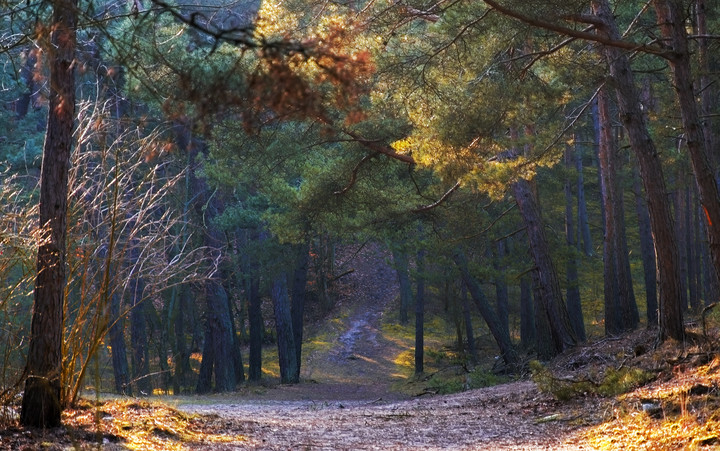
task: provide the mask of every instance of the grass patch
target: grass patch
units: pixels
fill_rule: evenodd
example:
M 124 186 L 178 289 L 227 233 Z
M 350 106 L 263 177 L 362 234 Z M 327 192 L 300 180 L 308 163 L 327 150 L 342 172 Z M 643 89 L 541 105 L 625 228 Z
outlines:
M 624 367 L 618 369 L 608 368 L 599 380 L 571 378 L 558 378 L 547 368 L 537 361 L 530 361 L 530 368 L 533 380 L 540 390 L 551 394 L 561 401 L 566 401 L 580 396 L 597 395 L 607 397 L 620 395 L 626 393 L 651 381 L 657 376 L 653 373 L 640 368 Z

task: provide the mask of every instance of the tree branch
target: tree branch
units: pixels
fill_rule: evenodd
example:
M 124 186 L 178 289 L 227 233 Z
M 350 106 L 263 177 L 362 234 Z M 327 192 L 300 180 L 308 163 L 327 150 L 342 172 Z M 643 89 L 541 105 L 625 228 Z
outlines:
M 355 184 L 357 180 L 357 174 L 362 165 L 363 165 L 372 158 L 378 154 L 375 152 L 367 155 L 360 160 L 353 169 L 352 172 L 350 181 L 346 187 L 339 191 L 336 191 L 332 194 L 337 195 L 343 195 L 352 188 Z
M 538 18 L 528 16 L 522 13 L 503 6 L 498 2 L 494 0 L 482 0 L 488 5 L 499 13 L 535 27 L 551 31 L 572 37 L 602 44 L 608 46 L 634 51 L 639 51 L 660 56 L 664 58 L 670 58 L 672 53 L 661 47 L 620 40 L 616 40 L 584 30 L 578 30 L 554 23 Z
M 428 211 L 435 208 L 441 204 L 449 198 L 461 185 L 460 181 L 457 181 L 455 185 L 448 190 L 441 198 L 434 203 L 419 207 L 411 211 L 414 213 L 419 213 L 423 212 Z

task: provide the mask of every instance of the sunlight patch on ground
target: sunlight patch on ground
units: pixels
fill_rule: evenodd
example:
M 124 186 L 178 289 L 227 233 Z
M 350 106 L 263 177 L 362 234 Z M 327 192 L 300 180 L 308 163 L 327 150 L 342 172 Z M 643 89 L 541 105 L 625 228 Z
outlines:
M 587 438 L 595 446 L 601 449 L 643 450 L 648 449 L 695 449 L 720 446 L 720 394 L 717 389 L 720 385 L 720 357 L 716 356 L 710 363 L 695 368 L 679 365 L 674 368 L 674 376 L 671 380 L 648 385 L 618 398 L 618 402 L 614 407 L 611 420 L 588 431 Z
M 98 434 L 98 443 L 106 444 L 115 441 L 130 450 L 181 450 L 194 445 L 207 445 L 223 443 L 238 443 L 246 441 L 246 437 L 239 435 L 230 435 L 219 432 L 215 433 L 200 417 L 183 413 L 162 404 L 145 401 L 127 400 L 101 402 L 99 406 L 94 406 L 89 402 L 85 402 L 76 409 L 67 409 L 63 415 L 63 423 L 68 426 Z

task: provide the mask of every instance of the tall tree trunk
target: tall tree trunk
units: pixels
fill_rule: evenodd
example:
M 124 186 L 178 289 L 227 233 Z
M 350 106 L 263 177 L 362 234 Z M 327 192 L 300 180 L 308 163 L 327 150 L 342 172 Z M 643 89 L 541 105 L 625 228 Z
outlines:
M 251 381 L 259 381 L 262 376 L 262 343 L 264 331 L 264 323 L 262 315 L 262 299 L 260 295 L 259 284 L 259 275 L 254 274 L 249 275 L 246 284 L 248 303 L 249 343 L 249 358 L 248 379 Z
M 503 327 L 499 318 L 487 299 L 478 281 L 470 273 L 466 256 L 459 248 L 453 255 L 453 259 L 460 272 L 463 281 L 481 315 L 485 321 L 498 346 L 505 364 L 513 368 L 518 362 L 518 358 L 512 343 L 507 329 Z
M 463 318 L 465 326 L 465 332 L 468 344 L 468 353 L 471 364 L 475 365 L 478 361 L 477 351 L 471 314 L 470 307 L 467 295 L 467 287 L 462 283 L 461 290 L 461 297 L 463 312 Z
M 609 46 L 604 46 L 603 50 L 617 94 L 621 120 L 628 134 L 631 146 L 636 155 L 647 198 L 656 252 L 659 287 L 659 339 L 672 338 L 678 340 L 684 340 L 683 312 L 681 306 L 686 304 L 686 297 L 679 285 L 678 249 L 673 228 L 672 217 L 666 197 L 667 193 L 661 162 L 656 148 L 648 132 L 633 74 L 627 55 L 622 50 Z M 598 31 L 613 40 L 621 39 L 608 0 L 593 0 L 592 4 L 595 14 L 599 21 Z
M 214 372 L 214 392 L 234 391 L 238 379 L 235 368 L 235 339 L 233 332 L 231 313 L 229 307 L 228 296 L 219 274 L 205 282 L 205 299 L 206 303 L 205 322 L 205 340 L 212 345 L 203 347 L 203 364 L 207 358 L 210 369 L 210 373 Z M 219 213 L 216 197 L 207 203 L 208 225 L 205 234 L 205 245 L 211 249 L 222 249 L 225 244 L 224 235 L 213 222 Z M 210 387 L 209 380 L 198 381 L 198 393 L 207 392 Z M 202 375 L 207 378 L 209 372 L 205 371 Z
M 424 261 L 425 257 L 425 251 L 421 249 L 417 252 L 416 265 L 417 274 L 416 283 L 415 316 L 415 351 L 414 356 L 415 374 L 420 374 L 424 372 L 424 315 L 425 293 L 425 265 Z
M 577 173 L 577 194 L 578 216 L 578 231 L 580 236 L 582 236 L 583 250 L 586 256 L 593 256 L 593 247 L 589 224 L 587 208 L 587 204 L 585 196 L 584 176 L 583 163 L 583 156 L 582 147 L 576 143 L 575 148 L 577 155 L 575 162 Z
M 717 172 L 720 156 L 718 152 L 713 152 L 717 139 L 717 133 L 713 125 L 713 109 L 716 105 L 717 85 L 711 78 L 710 45 L 709 33 L 707 23 L 707 4 L 706 0 L 696 0 L 696 31 L 698 47 L 698 65 L 699 75 L 698 79 L 700 98 L 700 111 L 702 119 L 701 124 L 705 142 L 705 148 L 710 154 L 710 163 Z
M 132 396 L 132 389 L 130 383 L 130 372 L 127 357 L 127 350 L 125 340 L 125 321 L 124 316 L 121 312 L 121 306 L 122 296 L 116 292 L 111 295 L 110 318 L 111 326 L 109 330 L 109 336 L 115 388 L 117 394 Z
M 679 283 L 684 294 L 688 292 L 688 271 L 687 248 L 689 244 L 687 240 L 688 237 L 686 220 L 688 211 L 688 206 L 686 202 L 684 172 L 682 168 L 677 168 L 676 181 L 676 186 L 673 198 L 674 206 L 675 228 L 677 235 L 677 241 L 680 252 L 679 253 L 680 278 Z M 688 304 L 682 306 L 683 310 L 687 310 Z
M 305 300 L 309 261 L 309 241 L 308 242 L 295 246 L 296 256 L 295 267 L 293 273 L 293 282 L 291 296 L 291 311 L 294 340 L 297 360 L 295 377 L 299 380 L 301 368 L 304 321 Z
M 686 227 L 688 244 L 687 249 L 688 292 L 689 296 L 689 303 L 691 308 L 694 312 L 698 312 L 700 308 L 700 299 L 699 290 L 700 286 L 699 271 L 700 258 L 699 247 L 699 220 L 697 198 L 693 189 L 689 187 L 685 190 L 687 208 L 686 217 Z
M 707 218 L 707 234 L 709 249 L 716 273 L 720 279 L 720 193 L 706 144 L 706 139 L 702 128 L 694 89 L 686 24 L 683 3 L 677 0 L 653 0 L 658 24 L 666 44 L 674 50 L 667 59 L 670 64 L 674 87 L 679 105 L 685 138 L 702 205 Z
M 132 376 L 136 394 L 144 396 L 152 395 L 153 389 L 150 378 L 148 340 L 145 304 L 143 301 L 143 294 L 145 285 L 143 279 L 134 275 L 129 284 L 131 312 L 130 313 L 130 341 L 132 350 L 131 354 L 132 370 Z M 136 248 L 131 253 L 131 261 L 135 263 L 139 254 Z
M 186 326 L 185 315 L 188 310 L 190 303 L 190 287 L 186 286 L 180 286 L 174 290 L 174 294 L 175 300 L 171 315 L 174 320 L 174 326 L 175 352 L 173 358 L 175 368 L 173 378 L 174 395 L 184 393 L 189 385 L 188 378 L 192 371 L 189 358 L 190 354 L 185 336 L 186 332 Z
M 607 335 L 615 335 L 621 332 L 635 329 L 640 321 L 632 284 L 625 233 L 624 208 L 622 196 L 620 189 L 621 184 L 619 176 L 620 168 L 620 161 L 615 137 L 613 132 L 610 108 L 610 99 L 604 87 L 598 92 L 598 109 L 600 128 L 600 134 L 598 138 L 602 177 L 602 190 L 605 207 L 605 240 L 604 244 L 605 292 L 605 327 Z
M 633 191 L 635 199 L 635 204 L 636 214 L 638 218 L 639 236 L 641 250 L 646 298 L 646 306 L 647 310 L 646 314 L 648 327 L 656 327 L 658 323 L 657 280 L 655 249 L 651 229 L 650 219 L 646 200 L 643 194 L 637 167 L 633 167 Z
M 231 275 L 226 272 L 228 271 L 222 271 L 223 288 L 226 294 L 228 315 L 231 329 L 232 345 L 231 352 L 232 352 L 235 377 L 235 384 L 243 382 L 245 377 L 244 372 L 244 367 L 242 358 L 240 337 L 237 331 L 235 316 L 234 300 L 230 294 L 232 290 L 230 282 Z
M 562 294 L 556 270 L 550 254 L 550 248 L 546 236 L 537 199 L 528 181 L 524 179 L 520 179 L 512 184 L 514 197 L 519 208 L 526 230 L 529 239 L 531 255 L 535 264 L 534 275 L 537 279 L 536 314 L 544 315 L 549 323 L 551 339 L 551 354 L 556 355 L 576 345 L 577 340 L 571 325 L 570 320 Z
M 281 383 L 286 384 L 293 384 L 299 382 L 297 366 L 297 360 L 292 321 L 290 301 L 288 293 L 287 280 L 287 276 L 283 273 L 275 278 L 272 285 L 272 295 L 277 336 L 277 342 L 280 371 Z
M 38 249 L 37 267 L 30 341 L 26 365 L 27 376 L 22 402 L 20 422 L 23 426 L 40 427 L 54 427 L 61 424 L 61 388 L 60 384 L 62 357 L 63 298 L 66 281 L 65 266 L 68 174 L 73 137 L 73 126 L 75 110 L 75 90 L 74 67 L 76 40 L 77 0 L 54 0 L 53 7 L 49 53 L 50 57 L 49 110 L 43 153 L 40 187 L 39 224 L 46 229 Z
M 572 183 L 572 179 L 570 176 L 570 170 L 573 166 L 573 149 L 568 145 L 565 150 L 565 163 L 568 170 L 565 186 L 566 210 L 565 215 L 566 239 L 569 254 L 567 258 L 567 288 L 566 292 L 567 304 L 567 308 L 573 330 L 579 341 L 585 341 L 586 337 L 579 286 L 577 264 L 577 252 L 575 238 L 573 206 Z
M 409 260 L 406 251 L 397 249 L 393 246 L 392 252 L 395 269 L 398 277 L 400 297 L 400 307 L 399 316 L 400 324 L 404 325 L 408 323 L 408 313 L 412 300 L 412 290 L 409 275 Z

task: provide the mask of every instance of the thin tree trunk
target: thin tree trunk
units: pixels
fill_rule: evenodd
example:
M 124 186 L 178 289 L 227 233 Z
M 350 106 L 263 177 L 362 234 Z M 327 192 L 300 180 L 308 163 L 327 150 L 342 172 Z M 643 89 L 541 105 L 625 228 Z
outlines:
M 658 152 L 649 134 L 641 106 L 632 70 L 627 55 L 619 49 L 604 45 L 603 50 L 617 94 L 621 120 L 628 134 L 631 146 L 637 157 L 640 173 L 647 196 L 652 229 L 656 250 L 659 287 L 659 339 L 672 338 L 678 340 L 684 340 L 683 312 L 681 306 L 686 304 L 686 297 L 679 285 L 678 250 L 669 206 L 666 199 L 667 191 Z M 608 0 L 593 0 L 592 4 L 596 16 L 602 24 L 597 27 L 599 31 L 612 39 L 621 39 Z
M 189 384 L 188 377 L 192 371 L 189 359 L 190 355 L 185 337 L 186 330 L 185 317 L 190 301 L 188 298 L 190 288 L 186 286 L 181 286 L 175 290 L 176 299 L 174 308 L 170 315 L 174 318 L 175 348 L 175 353 L 173 357 L 174 365 L 175 369 L 174 374 L 174 394 L 184 393 Z
M 633 174 L 633 191 L 635 199 L 636 214 L 638 218 L 639 235 L 646 296 L 646 306 L 647 310 L 646 314 L 648 327 L 656 327 L 658 323 L 657 282 L 655 251 L 651 230 L 650 219 L 646 200 L 643 194 L 637 167 L 634 165 Z
M 130 312 L 130 341 L 132 350 L 131 354 L 132 370 L 132 376 L 136 394 L 144 396 L 152 395 L 152 385 L 149 376 L 149 358 L 148 341 L 145 306 L 143 301 L 144 283 L 142 278 L 135 276 L 131 279 L 129 286 L 131 311 Z M 135 249 L 131 254 L 131 261 L 137 261 L 138 252 Z
M 409 263 L 407 253 L 403 250 L 398 250 L 393 247 L 392 252 L 394 264 L 397 273 L 399 285 L 400 299 L 400 307 L 399 316 L 400 324 L 404 325 L 408 323 L 408 313 L 412 299 L 412 290 L 409 275 Z
M 582 147 L 577 143 L 575 147 L 577 155 L 575 162 L 577 173 L 577 195 L 578 217 L 578 232 L 582 237 L 584 255 L 593 256 L 593 251 L 592 238 L 591 238 L 585 194 Z
M 424 372 L 424 315 L 425 293 L 425 276 L 424 272 L 425 268 L 424 263 L 425 251 L 421 249 L 417 252 L 416 265 L 417 274 L 416 285 L 415 314 L 415 351 L 414 356 L 415 374 L 420 374 Z
M 509 304 L 507 283 L 506 276 L 506 272 L 507 268 L 504 262 L 506 254 L 506 244 L 504 240 L 499 240 L 496 244 L 495 253 L 493 263 L 495 274 L 495 282 L 496 304 L 497 314 L 502 326 L 509 331 Z
M 465 327 L 465 332 L 468 344 L 468 353 L 471 364 L 475 365 L 478 361 L 474 332 L 470 307 L 467 295 L 467 288 L 464 283 L 461 287 L 461 297 L 463 312 L 463 316 Z
M 124 315 L 120 314 L 122 297 L 117 293 L 113 293 L 111 298 L 110 319 L 112 325 L 109 330 L 109 336 L 115 388 L 117 394 L 132 396 L 132 389 L 130 383 L 130 372 L 127 357 L 127 352 L 125 340 L 125 324 Z
M 27 376 L 22 402 L 20 422 L 23 426 L 50 428 L 61 425 L 61 388 L 60 384 L 62 357 L 63 298 L 66 282 L 65 266 L 68 176 L 73 136 L 73 125 L 75 113 L 75 87 L 74 70 L 75 64 L 77 7 L 76 0 L 54 0 L 49 51 L 50 55 L 49 110 L 43 153 L 40 188 L 39 224 L 47 229 L 38 248 L 36 279 L 30 341 L 26 365 Z
M 259 290 L 259 282 L 257 274 L 251 274 L 246 282 L 247 290 L 248 306 L 249 338 L 249 359 L 248 379 L 251 381 L 259 381 L 262 376 L 262 343 L 264 331 L 264 323 L 262 315 L 262 300 Z
M 574 223 L 572 185 L 572 179 L 569 174 L 569 170 L 573 167 L 573 149 L 568 145 L 565 150 L 565 163 L 568 170 L 565 186 L 566 210 L 565 214 L 566 236 L 566 240 L 569 254 L 567 260 L 567 288 L 566 292 L 568 313 L 571 323 L 574 332 L 579 341 L 586 341 L 586 336 L 582 308 L 579 286 L 578 277 L 575 235 Z
M 518 362 L 518 358 L 512 343 L 507 329 L 503 327 L 499 318 L 487 299 L 479 283 L 470 273 L 467 260 L 463 252 L 457 249 L 453 255 L 453 259 L 460 272 L 462 280 L 471 296 L 478 310 L 488 326 L 498 346 L 505 364 L 513 368 Z
M 686 198 L 686 204 L 688 208 L 686 214 L 686 225 L 688 246 L 687 248 L 689 305 L 694 312 L 698 312 L 700 308 L 700 299 L 699 290 L 701 282 L 699 276 L 700 273 L 699 268 L 700 259 L 699 246 L 699 220 L 697 198 L 693 189 L 689 187 L 685 190 Z

